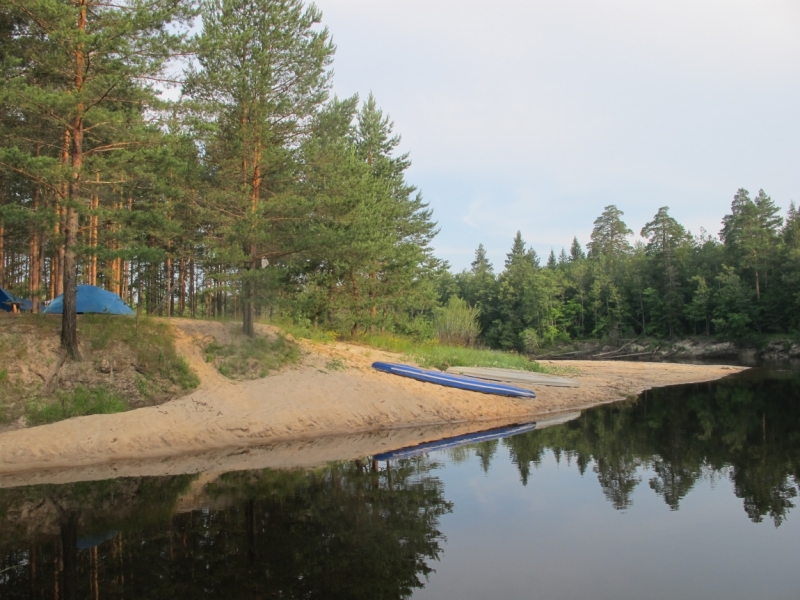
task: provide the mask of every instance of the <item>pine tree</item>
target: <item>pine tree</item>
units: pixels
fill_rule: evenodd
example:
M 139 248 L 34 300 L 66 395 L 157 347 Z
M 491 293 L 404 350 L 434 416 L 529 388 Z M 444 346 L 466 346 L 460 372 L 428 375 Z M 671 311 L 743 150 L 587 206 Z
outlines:
M 625 303 L 620 290 L 624 284 L 622 265 L 633 249 L 627 239 L 633 233 L 622 220 L 623 212 L 613 205 L 609 205 L 595 221 L 590 241 L 588 245 L 589 257 L 592 261 L 595 278 L 591 285 L 589 297 L 593 307 L 594 325 L 593 333 L 597 335 L 606 334 L 617 335 L 621 323 L 625 312 Z
M 777 270 L 778 279 L 782 285 L 778 286 L 781 293 L 778 300 L 778 308 L 775 312 L 781 317 L 778 322 L 779 330 L 797 330 L 800 326 L 800 212 L 792 201 L 787 212 L 787 216 L 781 232 L 781 245 Z
M 655 269 L 659 274 L 657 283 L 660 294 L 664 319 L 670 336 L 674 335 L 683 314 L 683 297 L 680 291 L 680 276 L 677 262 L 679 249 L 689 244 L 690 239 L 684 228 L 673 218 L 668 213 L 669 207 L 661 207 L 652 221 L 647 223 L 642 229 L 640 235 L 648 240 L 646 251 L 655 264 Z
M 525 243 L 521 235 L 521 231 L 518 230 L 512 243 L 512 247 L 506 258 L 505 265 L 507 269 L 511 266 L 521 261 L 524 257 L 526 252 Z
M 764 192 L 760 190 L 755 202 L 750 199 L 748 191 L 742 188 L 737 191 L 731 206 L 731 213 L 723 218 L 723 228 L 719 235 L 724 243 L 731 263 L 739 265 L 740 269 L 752 272 L 757 301 L 761 300 L 763 278 L 766 284 L 770 259 L 778 240 L 778 232 L 783 220 L 777 214 L 779 210 Z
M 317 237 L 314 246 L 303 254 L 306 260 L 302 282 L 304 302 L 308 303 L 315 322 L 325 319 L 339 323 L 349 321 L 348 329 L 353 335 L 365 327 L 406 326 L 417 315 L 431 310 L 435 301 L 437 272 L 441 263 L 433 258 L 429 243 L 437 231 L 429 210 L 416 190 L 405 181 L 405 171 L 410 163 L 407 155 L 393 155 L 400 137 L 392 134 L 392 125 L 371 97 L 358 111 L 356 97 L 342 101 L 335 99 L 319 114 L 312 135 L 303 150 L 302 194 L 313 207 L 313 218 L 307 224 Z
M 686 313 L 688 320 L 696 327 L 697 322 L 702 322 L 703 324 L 705 335 L 710 335 L 710 328 L 711 322 L 710 318 L 711 306 L 711 290 L 707 284 L 706 279 L 699 275 L 695 275 L 691 279 L 697 286 L 692 299 L 691 303 L 686 306 Z
M 595 220 L 594 227 L 588 247 L 590 256 L 594 257 L 603 256 L 607 257 L 612 268 L 632 248 L 626 238 L 633 233 L 621 219 L 623 212 L 613 205 L 608 205 L 604 210 L 601 216 Z
M 794 202 L 791 202 L 787 212 L 787 216 L 781 235 L 786 246 L 792 250 L 800 250 L 800 210 L 797 209 Z
M 431 307 L 432 291 L 432 275 L 440 262 L 433 257 L 430 243 L 438 231 L 430 210 L 417 189 L 406 181 L 405 174 L 411 163 L 407 153 L 396 155 L 395 151 L 402 139 L 393 133 L 394 123 L 378 106 L 374 97 L 371 93 L 358 112 L 354 140 L 357 155 L 369 166 L 376 191 L 363 201 L 364 210 L 382 219 L 380 226 L 371 228 L 370 235 L 384 248 L 373 253 L 363 275 L 367 277 L 362 287 L 369 298 L 369 318 L 373 324 L 379 317 L 378 304 L 384 304 L 381 312 L 398 314 L 416 310 L 424 310 Z
M 127 147 L 129 107 L 139 111 L 152 102 L 152 92 L 137 83 L 159 77 L 167 61 L 182 47 L 182 36 L 175 32 L 175 26 L 187 21 L 194 15 L 190 1 L 160 2 L 156 0 L 137 0 L 116 4 L 92 0 L 77 0 L 68 3 L 49 0 L 9 0 L 11 13 L 20 16 L 25 24 L 18 30 L 25 43 L 37 46 L 35 58 L 37 78 L 22 72 L 8 82 L 3 95 L 24 111 L 30 111 L 59 130 L 59 135 L 42 141 L 42 146 L 61 149 L 62 170 L 54 169 L 54 159 L 44 162 L 18 148 L 6 148 L 0 159 L 3 165 L 24 175 L 53 193 L 65 209 L 63 271 L 64 304 L 61 341 L 69 356 L 79 358 L 76 313 L 76 300 L 79 216 L 88 203 L 86 168 L 97 171 L 91 162 L 109 152 Z
M 473 274 L 478 275 L 486 273 L 493 274 L 493 266 L 487 257 L 486 251 L 483 244 L 480 243 L 475 253 L 475 258 L 471 264 L 471 270 Z
M 551 249 L 547 263 L 547 268 L 553 270 L 557 268 L 558 264 L 555 254 L 552 248 Z
M 305 8 L 300 0 L 205 0 L 202 5 L 203 29 L 198 41 L 197 68 L 189 71 L 185 92 L 194 100 L 198 123 L 208 131 L 206 160 L 215 177 L 216 206 L 224 209 L 223 251 L 227 260 L 239 265 L 242 287 L 243 333 L 254 336 L 255 289 L 258 281 L 264 281 L 257 271 L 262 262 L 285 254 L 303 231 L 297 227 L 287 234 L 281 226 L 300 218 L 281 183 L 291 178 L 291 146 L 297 144 L 310 119 L 327 97 L 330 75 L 328 69 L 334 49 L 326 28 L 316 29 L 322 14 L 312 5 Z
M 540 260 L 537 252 L 533 248 L 529 248 L 525 254 L 525 257 L 528 263 L 535 269 L 540 268 Z
M 586 258 L 585 254 L 577 238 L 578 237 L 574 237 L 570 249 L 570 253 L 569 257 L 571 262 L 582 260 Z
M 492 335 L 492 324 L 497 317 L 498 306 L 496 301 L 497 291 L 497 282 L 492 264 L 489 260 L 483 245 L 479 244 L 469 271 L 465 271 L 455 277 L 458 288 L 458 294 L 471 306 L 478 309 L 478 319 L 481 329 L 483 340 Z

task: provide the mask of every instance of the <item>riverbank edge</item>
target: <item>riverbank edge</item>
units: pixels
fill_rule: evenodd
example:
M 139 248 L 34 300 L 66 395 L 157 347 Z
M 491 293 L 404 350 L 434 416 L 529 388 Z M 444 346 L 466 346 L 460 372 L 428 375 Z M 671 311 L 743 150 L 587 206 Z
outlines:
M 557 361 L 561 359 L 584 360 L 617 360 L 621 359 L 634 360 L 714 360 L 735 359 L 745 362 L 766 360 L 771 361 L 784 361 L 800 359 L 800 342 L 796 337 L 778 336 L 762 336 L 744 340 L 730 340 L 716 337 L 693 336 L 671 340 L 655 338 L 646 338 L 607 340 L 585 340 L 547 349 L 531 357 L 534 360 L 552 360 Z
M 323 432 L 307 432 L 284 436 L 253 438 L 241 437 L 232 443 L 210 444 L 200 448 L 166 448 L 148 453 L 118 454 L 112 458 L 68 456 L 60 460 L 24 461 L 18 463 L 1 449 L 4 436 L 0 435 L 0 488 L 42 484 L 55 484 L 126 477 L 189 474 L 211 471 L 232 471 L 267 468 L 309 468 L 333 461 L 354 459 L 459 435 L 520 423 L 552 419 L 568 413 L 577 413 L 602 405 L 632 400 L 644 392 L 659 387 L 705 383 L 744 371 L 746 367 L 720 366 L 715 375 L 659 385 L 640 386 L 625 394 L 576 405 L 531 408 L 501 417 L 473 417 L 457 419 L 421 420 L 375 427 L 329 429 Z M 381 447 L 364 443 L 364 438 L 372 436 L 381 441 Z M 20 430 L 18 433 L 33 432 L 49 426 Z M 255 451 L 262 457 L 254 462 L 250 455 Z M 79 420 L 92 419 L 97 417 L 84 417 Z

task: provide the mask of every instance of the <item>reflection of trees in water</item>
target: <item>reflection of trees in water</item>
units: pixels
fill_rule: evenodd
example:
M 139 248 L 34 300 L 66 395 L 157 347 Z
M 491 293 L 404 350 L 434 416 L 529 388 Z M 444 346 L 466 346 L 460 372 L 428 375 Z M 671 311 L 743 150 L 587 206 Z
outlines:
M 531 468 L 539 465 L 546 451 L 552 451 L 559 460 L 575 461 L 582 474 L 591 463 L 604 493 L 616 509 L 630 507 L 632 492 L 640 481 L 638 474 L 642 468 L 649 468 L 654 474 L 648 484 L 674 511 L 698 480 L 728 476 L 733 483 L 736 496 L 743 499 L 745 512 L 756 523 L 768 515 L 778 527 L 793 506 L 800 480 L 800 378 L 762 378 L 738 377 L 713 383 L 660 389 L 647 392 L 638 401 L 601 407 L 585 412 L 580 418 L 564 425 L 521 435 L 504 441 L 519 471 L 523 484 L 527 484 Z
M 204 487 L 201 505 L 213 507 L 173 515 L 178 498 L 188 490 L 193 477 L 146 478 L 0 491 L 0 598 L 166 598 L 183 597 L 268 598 L 406 598 L 421 585 L 441 551 L 440 517 L 453 508 L 444 498 L 442 483 L 429 472 L 435 463 L 422 456 L 380 471 L 361 464 L 339 464 L 313 471 L 251 471 L 226 474 Z M 651 391 L 636 401 L 597 408 L 566 424 L 503 440 L 524 484 L 549 451 L 557 461 L 573 465 L 582 473 L 593 470 L 607 499 L 619 510 L 629 507 L 643 469 L 650 469 L 649 487 L 675 511 L 697 481 L 729 478 L 749 517 L 757 523 L 768 517 L 778 526 L 795 505 L 800 472 L 800 383 L 797 379 L 735 380 Z M 477 460 L 487 472 L 501 445 L 495 440 L 448 451 L 451 461 Z
M 499 440 L 495 439 L 480 442 L 466 446 L 462 446 L 448 449 L 445 452 L 449 460 L 456 464 L 468 461 L 472 459 L 473 455 L 477 457 L 484 472 L 488 473 L 493 459 L 499 447 Z
M 487 440 L 489 441 L 480 442 L 475 445 L 475 452 L 480 461 L 481 466 L 484 472 L 488 473 L 490 466 L 499 446 L 499 440 Z
M 425 458 L 402 462 L 378 473 L 352 464 L 341 464 L 314 471 L 251 471 L 225 474 L 205 487 L 206 503 L 217 508 L 190 511 L 154 521 L 117 523 L 110 540 L 100 532 L 93 536 L 83 525 L 91 519 L 90 513 L 64 515 L 59 534 L 27 545 L 20 540 L 16 550 L 6 553 L 0 569 L 21 565 L 0 574 L 0 598 L 93 598 L 97 592 L 100 597 L 165 599 L 206 597 L 235 598 L 408 598 L 432 570 L 428 563 L 439 558 L 442 535 L 438 529 L 439 517 L 453 509 L 444 499 L 441 481 L 429 474 L 430 464 Z M 174 509 L 177 494 L 163 499 L 168 509 Z

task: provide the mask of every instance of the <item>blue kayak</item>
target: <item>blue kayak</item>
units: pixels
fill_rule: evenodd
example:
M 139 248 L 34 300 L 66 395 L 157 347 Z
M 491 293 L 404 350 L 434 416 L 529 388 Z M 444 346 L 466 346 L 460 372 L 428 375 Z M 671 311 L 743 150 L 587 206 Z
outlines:
M 380 454 L 374 455 L 373 460 L 382 461 L 409 458 L 426 453 L 453 448 L 465 445 L 504 438 L 531 431 L 536 428 L 536 422 L 491 429 L 475 433 L 448 438 Z
M 374 362 L 372 366 L 377 370 L 418 380 L 464 390 L 515 397 L 535 398 L 535 393 L 531 390 L 520 388 L 491 381 L 484 380 L 432 370 L 423 369 L 408 365 L 379 362 Z

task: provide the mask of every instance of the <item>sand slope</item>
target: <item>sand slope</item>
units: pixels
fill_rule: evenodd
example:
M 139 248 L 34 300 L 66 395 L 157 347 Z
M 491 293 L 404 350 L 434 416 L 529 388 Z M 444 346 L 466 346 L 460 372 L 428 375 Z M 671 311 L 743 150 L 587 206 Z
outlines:
M 226 448 L 259 445 L 392 428 L 470 422 L 472 431 L 487 427 L 486 421 L 507 423 L 549 413 L 573 410 L 621 399 L 648 388 L 673 384 L 713 380 L 740 371 L 741 367 L 647 363 L 561 361 L 557 364 L 577 367 L 580 388 L 538 388 L 536 400 L 515 399 L 450 389 L 377 372 L 368 366 L 375 360 L 397 361 L 400 357 L 362 347 L 335 344 L 314 346 L 306 343 L 307 356 L 301 364 L 260 380 L 231 383 L 202 360 L 201 340 L 225 336 L 225 326 L 219 323 L 174 319 L 180 351 L 197 371 L 203 384 L 189 395 L 156 407 L 143 408 L 120 414 L 81 417 L 54 424 L 0 434 L 0 474 L 79 467 L 116 462 L 170 457 Z M 333 358 L 347 367 L 342 370 L 331 370 Z M 402 435 L 403 446 L 414 440 Z

